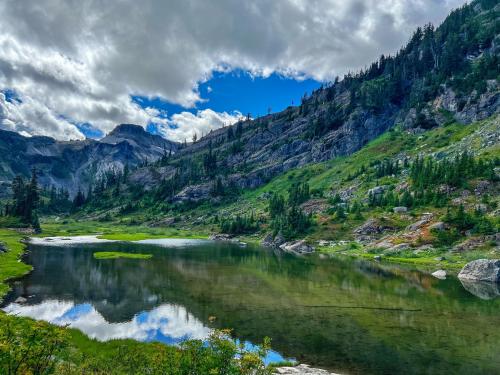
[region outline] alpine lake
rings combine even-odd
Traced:
[[[7,312],[76,328],[99,340],[122,338],[177,344],[189,338],[204,339],[212,329],[230,328],[235,338],[249,346],[262,342],[265,336],[271,337],[273,349],[265,360],[269,362],[290,359],[343,374],[500,374],[500,302],[498,286],[486,284],[462,284],[455,276],[440,280],[427,273],[410,268],[382,262],[378,263],[347,257],[333,257],[317,254],[301,257],[252,245],[242,247],[235,243],[200,240],[163,239],[132,242],[117,242],[55,246],[29,245],[24,261],[34,266],[32,273],[12,283],[13,290],[6,298],[2,307]],[[142,254],[134,259],[125,258],[100,259],[94,255],[97,251]]]

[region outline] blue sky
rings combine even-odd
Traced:
[[[267,77],[254,77],[250,73],[240,70],[227,72],[215,72],[211,79],[199,85],[200,96],[204,100],[197,103],[195,107],[187,108],[158,98],[150,99],[139,96],[133,96],[132,99],[143,108],[152,107],[166,112],[168,118],[177,113],[186,112],[195,113],[200,110],[211,109],[217,112],[233,113],[237,111],[245,115],[249,112],[253,118],[267,114],[269,108],[274,112],[280,111],[291,105],[297,105],[304,93],[310,94],[312,90],[317,89],[322,83],[312,79],[299,80],[274,73]],[[95,129],[82,127],[78,127],[87,136],[96,137]],[[155,124],[151,124],[146,128],[153,133],[157,133]]]

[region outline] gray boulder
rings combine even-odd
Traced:
[[[500,282],[500,260],[479,259],[474,261],[467,263],[462,269],[458,275],[458,278],[462,280],[483,281],[496,283]]]
[[[435,223],[434,223],[429,226],[429,230],[432,230],[441,231],[445,230],[445,224],[442,222],[437,222]]]

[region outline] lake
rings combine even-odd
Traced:
[[[348,257],[329,257],[318,255],[299,257],[251,245],[244,248],[232,243],[197,240],[152,240],[141,243],[118,242],[61,246],[29,245],[25,261],[35,266],[32,273],[13,283],[13,292],[7,296],[3,308],[8,312],[61,324],[69,324],[98,339],[131,338],[142,341],[159,341],[174,345],[188,338],[204,338],[212,328],[232,328],[234,337],[250,346],[269,336],[274,350],[267,361],[293,357],[298,361],[345,374],[500,374],[500,302],[498,286],[475,284],[464,285],[455,278],[440,280],[417,270],[384,263],[375,263]],[[95,259],[92,254],[98,251],[115,251],[152,254],[152,259]],[[20,295],[28,299],[25,303],[14,303]]]

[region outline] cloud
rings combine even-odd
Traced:
[[[221,113],[216,112],[210,109],[204,109],[206,110],[201,110],[194,114],[190,112],[183,112],[173,115],[161,124],[159,131],[166,138],[181,142],[185,141],[186,139],[189,143],[192,139],[195,133],[199,139],[202,135],[206,135],[212,130],[214,130],[223,126],[233,124],[243,117],[241,113],[238,112],[230,113],[225,112]]]
[[[320,80],[330,80],[337,75],[364,67],[381,54],[393,53],[406,41],[417,25],[441,21],[451,9],[462,4],[464,0],[311,0],[249,1],[229,0],[205,1],[201,0],[172,2],[123,0],[119,2],[85,0],[61,2],[56,0],[43,0],[32,2],[5,0],[0,3],[0,89],[14,89],[27,105],[13,104],[19,115],[15,118],[0,117],[1,126],[25,131],[31,134],[48,134],[64,138],[80,135],[72,123],[88,123],[106,132],[119,122],[131,122],[145,125],[162,119],[131,100],[131,95],[157,97],[187,107],[194,107],[201,99],[198,86],[209,79],[214,70],[242,69],[263,77],[275,72],[299,78],[310,77]],[[35,107],[51,114],[33,121],[25,111],[31,113]],[[64,117],[72,121],[53,121]]]

